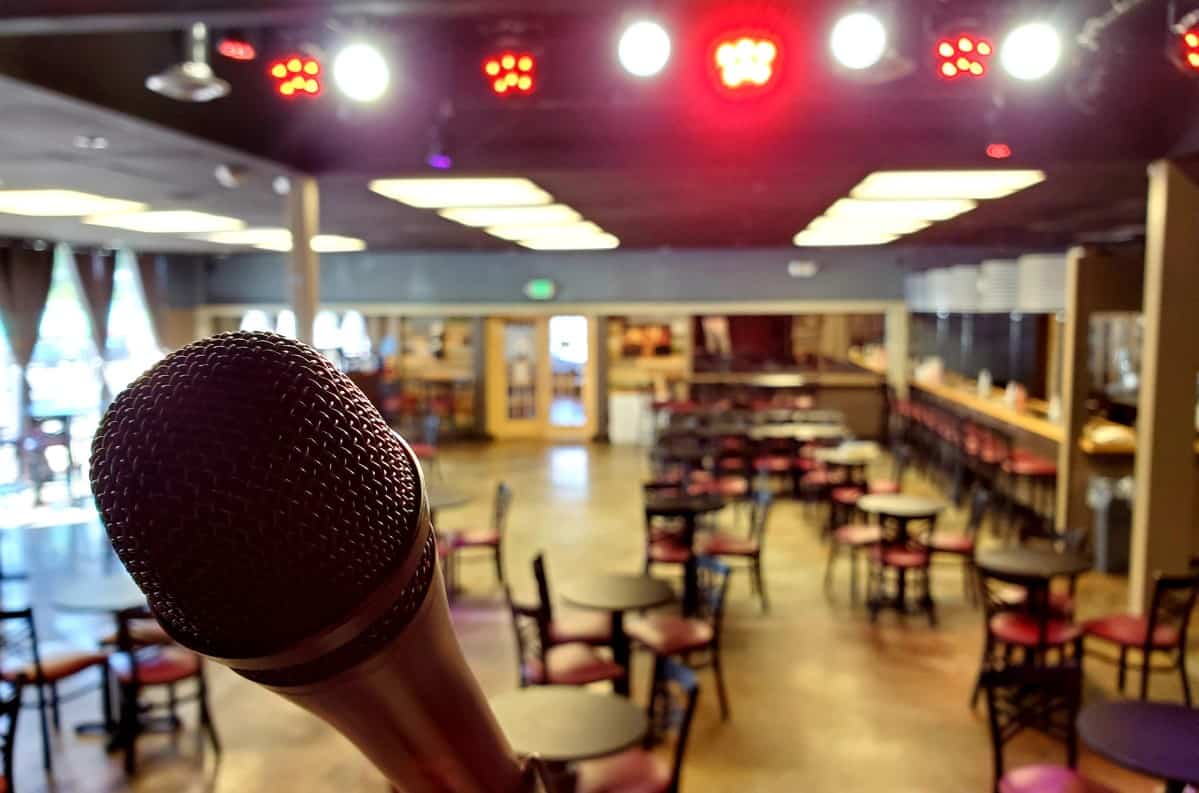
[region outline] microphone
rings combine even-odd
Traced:
[[[533,789],[533,771],[514,756],[464,659],[451,625],[421,471],[415,456],[348,377],[312,347],[275,334],[239,332],[210,337],[179,349],[152,367],[112,402],[93,440],[91,463],[92,490],[114,549],[169,635],[182,645],[279,694],[324,719],[357,746],[396,788],[407,793],[514,793]]]

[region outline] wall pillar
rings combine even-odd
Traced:
[[[293,176],[288,197],[288,216],[292,247],[288,262],[289,304],[296,317],[296,333],[299,340],[309,344],[313,344],[313,328],[319,302],[319,278],[320,272],[319,255],[312,249],[311,240],[319,231],[319,187],[314,176]]]

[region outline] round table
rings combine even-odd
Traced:
[[[54,607],[61,610],[70,611],[116,614],[125,610],[145,605],[146,600],[145,596],[130,577],[122,572],[108,576],[86,577],[62,581],[56,585],[52,603]]]
[[[548,763],[558,765],[611,755],[633,746],[643,739],[649,727],[648,717],[644,709],[625,698],[596,693],[574,686],[535,686],[507,692],[489,699],[492,711],[514,750],[522,754],[537,754]]]
[[[936,499],[902,494],[876,494],[863,496],[857,501],[857,508],[865,513],[877,515],[884,526],[885,543],[899,547],[907,546],[910,539],[908,525],[911,521],[934,520],[947,506],[945,502]],[[868,606],[872,620],[876,618],[879,611],[888,607],[906,615],[909,611],[906,599],[906,567],[896,566],[896,591],[894,597],[875,595],[868,600]],[[932,598],[927,565],[923,568],[925,590],[918,604],[927,614],[931,625],[935,623],[935,604]],[[895,533],[889,537],[886,530],[887,518],[895,527]]]
[[[680,541],[690,551],[693,547],[698,515],[720,510],[726,505],[726,501],[722,496],[715,494],[683,495],[673,495],[666,493],[652,492],[646,494],[645,509],[647,520],[653,516],[682,518],[684,526]],[[695,556],[692,551],[684,564],[683,614],[690,617],[695,613],[698,602],[698,577],[695,561]]]
[[[1091,569],[1092,561],[1089,556],[1071,552],[1061,553],[1046,549],[1023,547],[978,550],[975,562],[980,569],[994,572],[1005,578],[1022,579],[1033,582],[1046,581],[1055,577],[1079,575]]]
[[[1118,701],[1087,706],[1078,717],[1077,728],[1082,741],[1098,754],[1122,767],[1165,781],[1167,793],[1181,793],[1187,784],[1199,785],[1199,711],[1175,704],[1135,701]]]
[[[792,423],[776,425],[767,425],[755,427],[748,432],[749,436],[756,440],[782,438],[788,438],[802,442],[843,437],[849,432],[843,425],[835,424],[813,424]]]
[[[668,603],[674,599],[674,592],[667,582],[645,575],[610,575],[570,578],[558,587],[564,600],[573,605],[585,609],[609,612],[611,621],[611,645],[615,662],[626,670],[626,675],[613,684],[618,694],[628,695],[629,689],[630,651],[628,639],[623,627],[624,611],[647,609]]]
[[[811,456],[831,467],[844,469],[847,483],[859,482],[865,479],[865,469],[881,455],[878,445],[870,442],[843,444],[837,447],[816,449],[812,451]]]

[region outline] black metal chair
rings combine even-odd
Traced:
[[[14,765],[15,743],[18,719],[22,705],[23,677],[18,676],[11,681],[0,683],[0,758],[2,758],[2,776],[0,776],[0,789],[6,793],[14,793]]]
[[[1025,793],[1029,791],[1071,791],[1075,793],[1112,793],[1109,789],[1077,773],[1078,744],[1076,723],[1081,700],[1082,673],[1078,664],[1046,667],[1024,665],[988,670],[982,677],[988,708],[989,724],[994,763],[994,792],[999,793]],[[1043,763],[1006,770],[1004,759],[1004,745],[1028,727],[1064,741],[1067,755],[1067,766]]]
[[[196,702],[200,727],[207,735],[216,755],[221,756],[221,746],[210,712],[203,658],[176,645],[145,644],[135,632],[139,623],[150,616],[148,609],[140,607],[120,612],[117,616],[118,623],[116,649],[108,661],[120,692],[119,714],[112,746],[124,752],[124,769],[129,776],[136,772],[136,741],[155,717],[176,732],[181,726],[176,710],[179,703]],[[166,689],[166,702],[144,700],[142,694],[152,689]],[[195,683],[192,693],[180,696],[176,686],[188,682]]]
[[[770,491],[760,490],[754,493],[752,501],[752,511],[748,536],[744,537],[716,532],[708,540],[702,549],[705,554],[712,556],[745,560],[751,575],[751,586],[760,599],[761,608],[764,613],[769,613],[769,601],[764,581],[762,560],[766,531],[774,498]]]
[[[505,581],[502,556],[503,538],[513,498],[513,492],[510,486],[503,482],[498,482],[493,503],[491,526],[481,529],[457,529],[446,532],[446,536],[454,536],[453,564],[457,565],[463,551],[484,550],[491,553],[497,578],[501,584]]]
[[[93,667],[100,667],[104,715],[106,722],[110,717],[106,670],[107,654],[94,650],[77,650],[58,652],[45,657],[42,653],[31,607],[19,610],[0,611],[0,655],[5,659],[0,675],[9,684],[20,678],[36,693],[36,702],[32,704],[39,712],[43,749],[43,766],[46,771],[52,771],[52,756],[50,744],[50,727],[52,722],[55,733],[61,729],[60,702],[91,692],[91,686],[64,695],[59,691],[58,684]]]
[[[519,686],[523,688],[532,685],[587,685],[592,683],[617,680],[626,674],[625,670],[613,661],[602,656],[596,648],[580,641],[555,644],[550,635],[550,612],[543,602],[535,606],[515,603],[509,589],[505,586],[505,595],[511,616],[517,654]]]
[[[681,663],[668,659],[659,659],[655,665],[654,680],[649,707],[651,729],[647,744],[673,736],[673,750],[669,761],[646,748],[635,748],[607,758],[579,763],[575,793],[678,793],[690,730],[698,700],[699,688],[694,672]]]
[[[532,565],[540,602],[547,613],[548,630],[547,635],[552,645],[580,642],[594,646],[608,646],[611,641],[611,620],[608,614],[594,611],[556,612],[553,606],[543,553],[538,553],[533,560]]]

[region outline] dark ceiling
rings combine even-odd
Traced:
[[[376,248],[484,248],[510,245],[370,194],[364,186],[371,177],[435,173],[422,165],[440,109],[448,100],[454,112],[443,131],[455,157],[455,172],[526,175],[621,238],[623,247],[787,245],[794,233],[870,171],[886,168],[996,167],[983,153],[986,143],[1002,139],[1016,152],[1004,166],[1042,168],[1049,174],[1046,183],[910,237],[913,242],[995,243],[1044,248],[1143,222],[1146,162],[1171,153],[1199,124],[1199,81],[1184,78],[1163,57],[1168,3],[1148,0],[1096,33],[1096,51],[1071,42],[1059,74],[1042,85],[1015,85],[996,70],[977,84],[945,84],[932,75],[931,49],[939,33],[974,29],[997,37],[1021,9],[1040,8],[1065,30],[1075,32],[1113,7],[1109,0],[1031,3],[912,0],[892,3],[895,48],[913,62],[912,74],[882,85],[857,84],[836,73],[826,57],[826,31],[846,2],[739,3],[660,2],[660,17],[675,34],[676,55],[661,78],[639,83],[621,74],[613,56],[615,39],[631,2],[405,2],[398,0],[359,3],[270,0],[239,6],[229,0],[164,4],[141,0],[65,2],[9,0],[0,9],[0,72],[270,161],[321,176],[325,212],[338,214],[336,231],[365,237]],[[271,93],[263,59],[313,45],[329,55],[342,34],[358,26],[382,39],[393,62],[394,90],[381,106],[367,110],[348,106],[330,86],[319,99],[285,102]],[[179,26],[194,18],[209,20],[218,33],[236,28],[255,41],[264,57],[248,65],[214,57],[214,67],[234,86],[231,96],[203,106],[174,102],[146,91],[143,79],[180,59]],[[783,37],[786,69],[778,89],[751,103],[717,98],[702,67],[709,42],[721,28],[763,19]],[[500,100],[490,95],[479,70],[503,30],[539,55],[540,89],[529,99]]]

